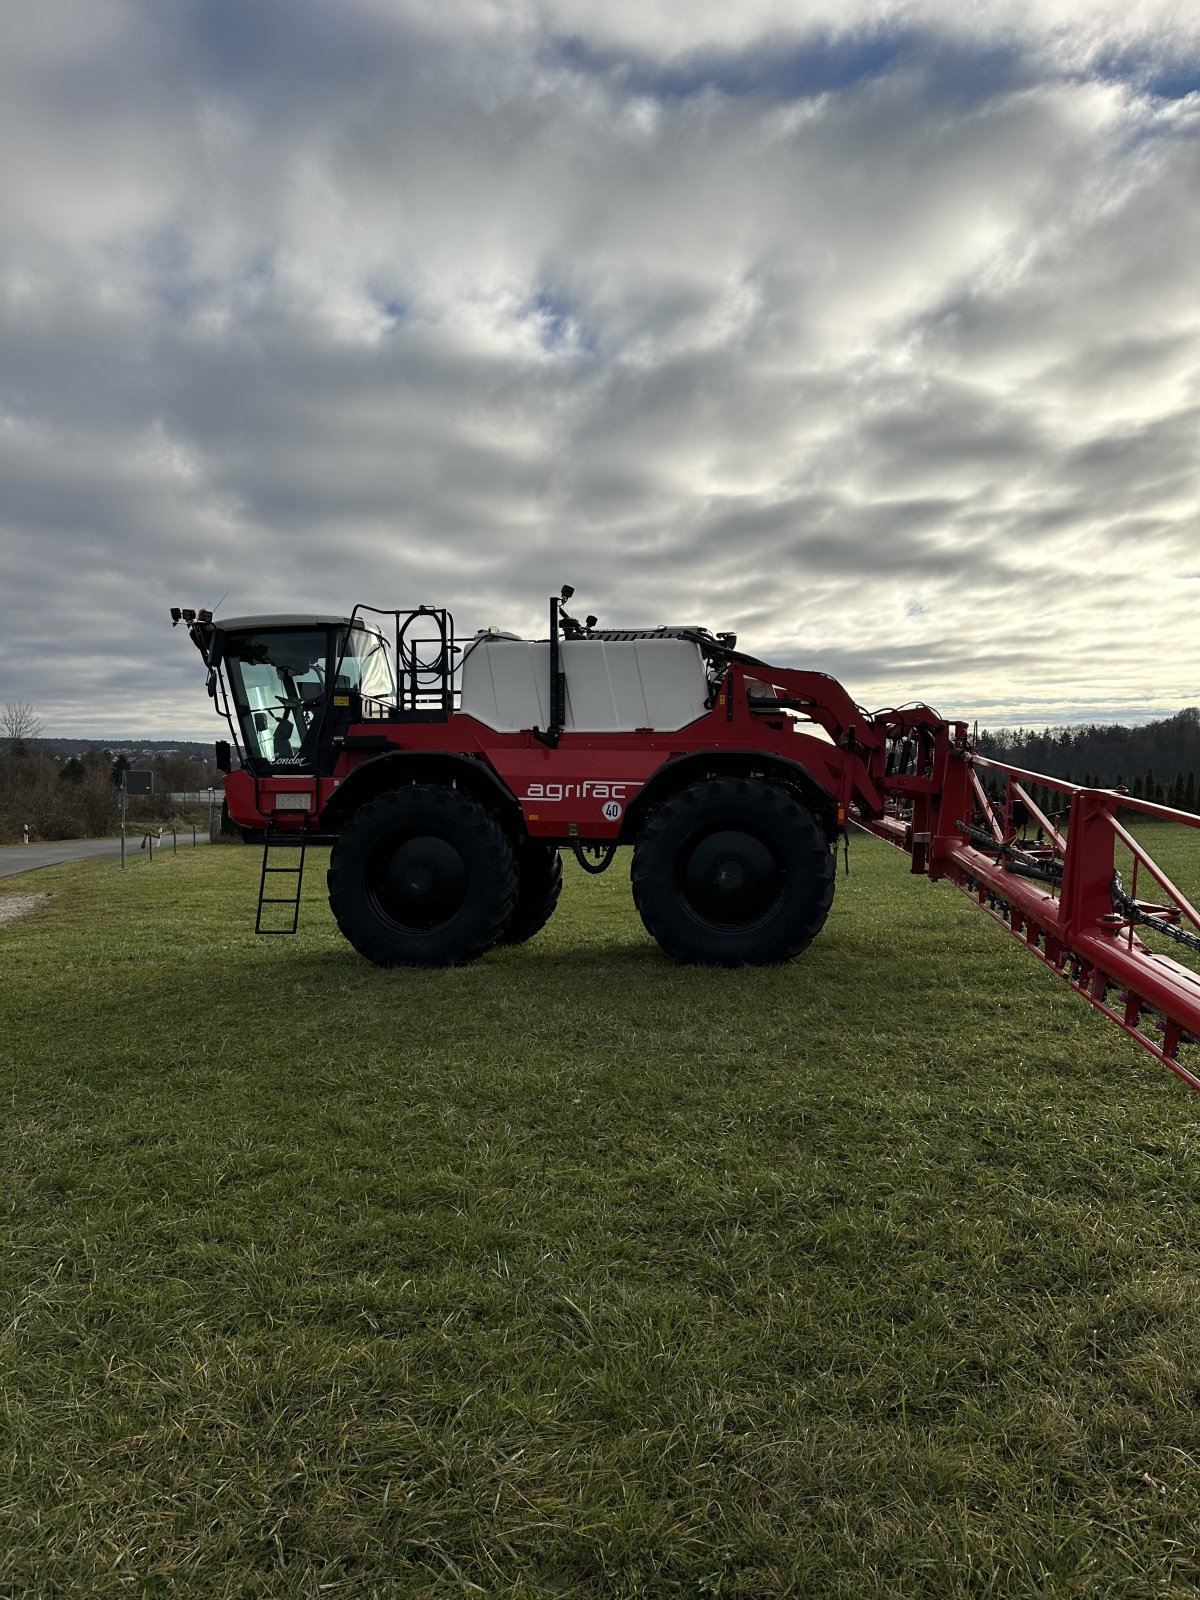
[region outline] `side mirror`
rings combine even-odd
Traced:
[[[216,765],[219,772],[227,774],[231,771],[231,747],[229,741],[222,740],[216,742],[214,748]]]

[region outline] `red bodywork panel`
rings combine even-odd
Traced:
[[[368,722],[351,726],[330,778],[279,776],[257,779],[245,771],[230,774],[225,783],[230,815],[244,827],[299,831],[304,825],[320,831],[321,817],[337,789],[366,763],[391,754],[448,754],[481,760],[520,806],[530,835],[551,840],[578,838],[605,844],[621,837],[629,805],[655,773],[672,761],[703,752],[719,756],[775,757],[800,769],[828,798],[831,816],[853,804],[873,814],[883,812],[883,795],[872,767],[880,767],[885,743],[879,731],[835,681],[821,674],[733,664],[713,710],[674,733],[647,729],[613,733],[563,733],[553,747],[530,731],[500,733],[461,713],[437,722]],[[315,793],[316,804],[308,813],[277,809],[279,795]],[[762,701],[761,692],[767,683],[789,707]],[[799,705],[810,722],[797,722],[787,708]],[[370,742],[375,748],[354,748],[356,741]]]

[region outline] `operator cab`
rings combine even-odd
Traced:
[[[392,653],[381,634],[358,618],[304,615],[275,615],[221,619],[209,624],[202,637],[193,625],[192,632],[211,670],[224,673],[248,768],[259,776],[281,773],[309,774],[328,764],[319,758],[331,749],[334,725],[365,716],[384,717],[395,711],[396,689]]]

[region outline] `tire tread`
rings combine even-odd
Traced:
[[[517,896],[517,876],[511,842],[495,817],[473,798],[459,790],[435,784],[414,784],[388,791],[363,804],[343,827],[331,853],[327,879],[330,907],[340,930],[357,951],[379,966],[449,966],[466,964],[482,955],[499,941],[511,919]],[[402,935],[382,921],[370,906],[364,885],[356,876],[359,856],[368,848],[371,834],[403,800],[413,809],[434,805],[450,823],[473,835],[480,845],[478,865],[471,891],[481,914],[464,926],[457,944],[423,949],[434,941]]]
[[[808,807],[786,786],[763,778],[722,776],[705,779],[691,785],[666,800],[647,822],[635,847],[631,869],[633,899],[647,931],[674,960],[715,965],[776,964],[790,960],[810,945],[824,926],[833,903],[837,866],[823,833]],[[703,937],[681,912],[670,861],[672,835],[694,814],[713,805],[731,804],[740,812],[748,805],[770,814],[783,829],[792,829],[798,839],[813,888],[803,918],[784,923],[751,954],[723,953],[714,938],[703,949]]]

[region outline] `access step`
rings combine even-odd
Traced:
[[[265,935],[295,935],[298,925],[307,840],[305,836],[268,837],[264,841],[256,920],[255,933]],[[284,864],[272,864],[272,857],[288,851],[295,853],[293,859]],[[268,894],[268,887],[288,891],[280,894]],[[263,921],[280,924],[268,926]]]

